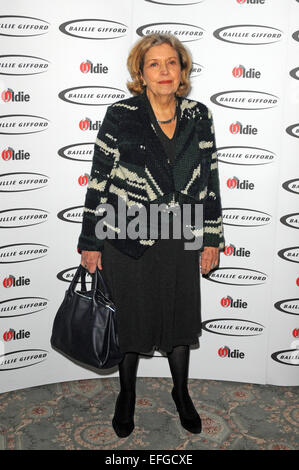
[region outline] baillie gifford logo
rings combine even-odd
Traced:
[[[0,75],[19,76],[40,74],[48,71],[50,62],[44,58],[27,55],[15,54],[10,55],[6,54],[0,56]]]
[[[280,311],[284,313],[290,314],[293,315],[299,315],[299,298],[292,298],[290,299],[286,299],[278,301],[274,304],[274,307]]]
[[[275,95],[269,93],[253,90],[229,90],[227,91],[219,92],[211,96],[210,99],[213,103],[219,106],[232,109],[249,110],[260,110],[269,109],[277,106],[279,98]]]
[[[126,91],[116,88],[103,86],[93,85],[91,86],[82,86],[74,87],[62,90],[58,95],[59,98],[64,101],[71,104],[76,104],[86,106],[86,105],[93,106],[105,106],[113,104],[117,100],[125,99],[127,95]]]
[[[218,349],[218,356],[222,358],[242,359],[244,359],[245,355],[245,353],[244,352],[240,352],[239,349],[234,349],[232,352],[231,350],[228,346],[224,346]]]
[[[271,358],[278,363],[286,365],[299,366],[299,349],[295,348],[294,349],[290,349],[277,351],[271,354]]]
[[[262,45],[271,44],[282,40],[283,32],[276,28],[262,25],[246,24],[239,25],[231,25],[222,27],[218,29],[213,32],[214,37],[219,40],[230,43],[244,45]]]
[[[217,152],[218,162],[220,162],[228,164],[253,166],[254,165],[263,165],[271,163],[275,160],[276,154],[269,150],[261,148],[244,146],[226,146],[224,147],[218,147]]]
[[[142,37],[151,34],[171,34],[178,38],[181,42],[185,42],[196,41],[202,39],[206,30],[196,25],[185,24],[181,23],[169,22],[164,23],[154,23],[143,25],[138,27],[136,31],[137,35]]]
[[[85,19],[71,20],[61,24],[58,29],[63,33],[67,35],[83,39],[103,40],[116,39],[123,37],[127,34],[128,30],[128,26],[124,24],[119,22],[102,19],[95,18],[93,19]]]

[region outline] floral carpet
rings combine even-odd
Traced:
[[[284,387],[209,380],[189,379],[188,386],[191,398],[202,419],[203,429],[201,434],[193,434],[187,431],[181,426],[176,408],[171,396],[172,378],[149,378],[137,377],[135,419],[135,429],[128,438],[119,439],[111,426],[115,403],[119,390],[119,377],[113,377],[60,383],[41,386],[0,394],[0,450],[167,450],[299,450],[299,410],[298,387]]]

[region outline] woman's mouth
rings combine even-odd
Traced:
[[[173,82],[170,80],[162,80],[164,81],[160,81],[157,83],[162,84],[169,84]]]

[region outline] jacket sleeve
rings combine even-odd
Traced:
[[[204,204],[203,240],[203,247],[207,246],[218,247],[221,251],[224,247],[224,243],[222,213],[218,167],[217,155],[213,117],[210,109],[206,107],[202,121],[203,129],[204,129],[203,138],[199,144],[201,149],[209,153],[209,168],[207,192],[207,197]]]
[[[113,177],[114,169],[116,168],[119,158],[117,135],[117,122],[113,108],[109,106],[101,126],[98,132],[94,148],[93,160],[87,188],[83,213],[82,227],[78,242],[77,249],[80,254],[82,250],[93,251],[102,251],[104,245],[104,241],[97,238],[95,234],[95,226],[99,219],[100,215],[96,210],[98,205],[107,202],[107,195],[110,181]]]

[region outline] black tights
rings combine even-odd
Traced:
[[[119,365],[120,393],[116,413],[119,421],[129,421],[134,413],[136,390],[136,378],[139,354],[134,352],[128,352],[122,361]],[[189,395],[187,386],[188,378],[189,359],[190,351],[188,345],[181,345],[173,348],[171,352],[167,354],[169,365],[173,380],[174,387],[176,391],[185,415],[194,412],[193,404]]]

